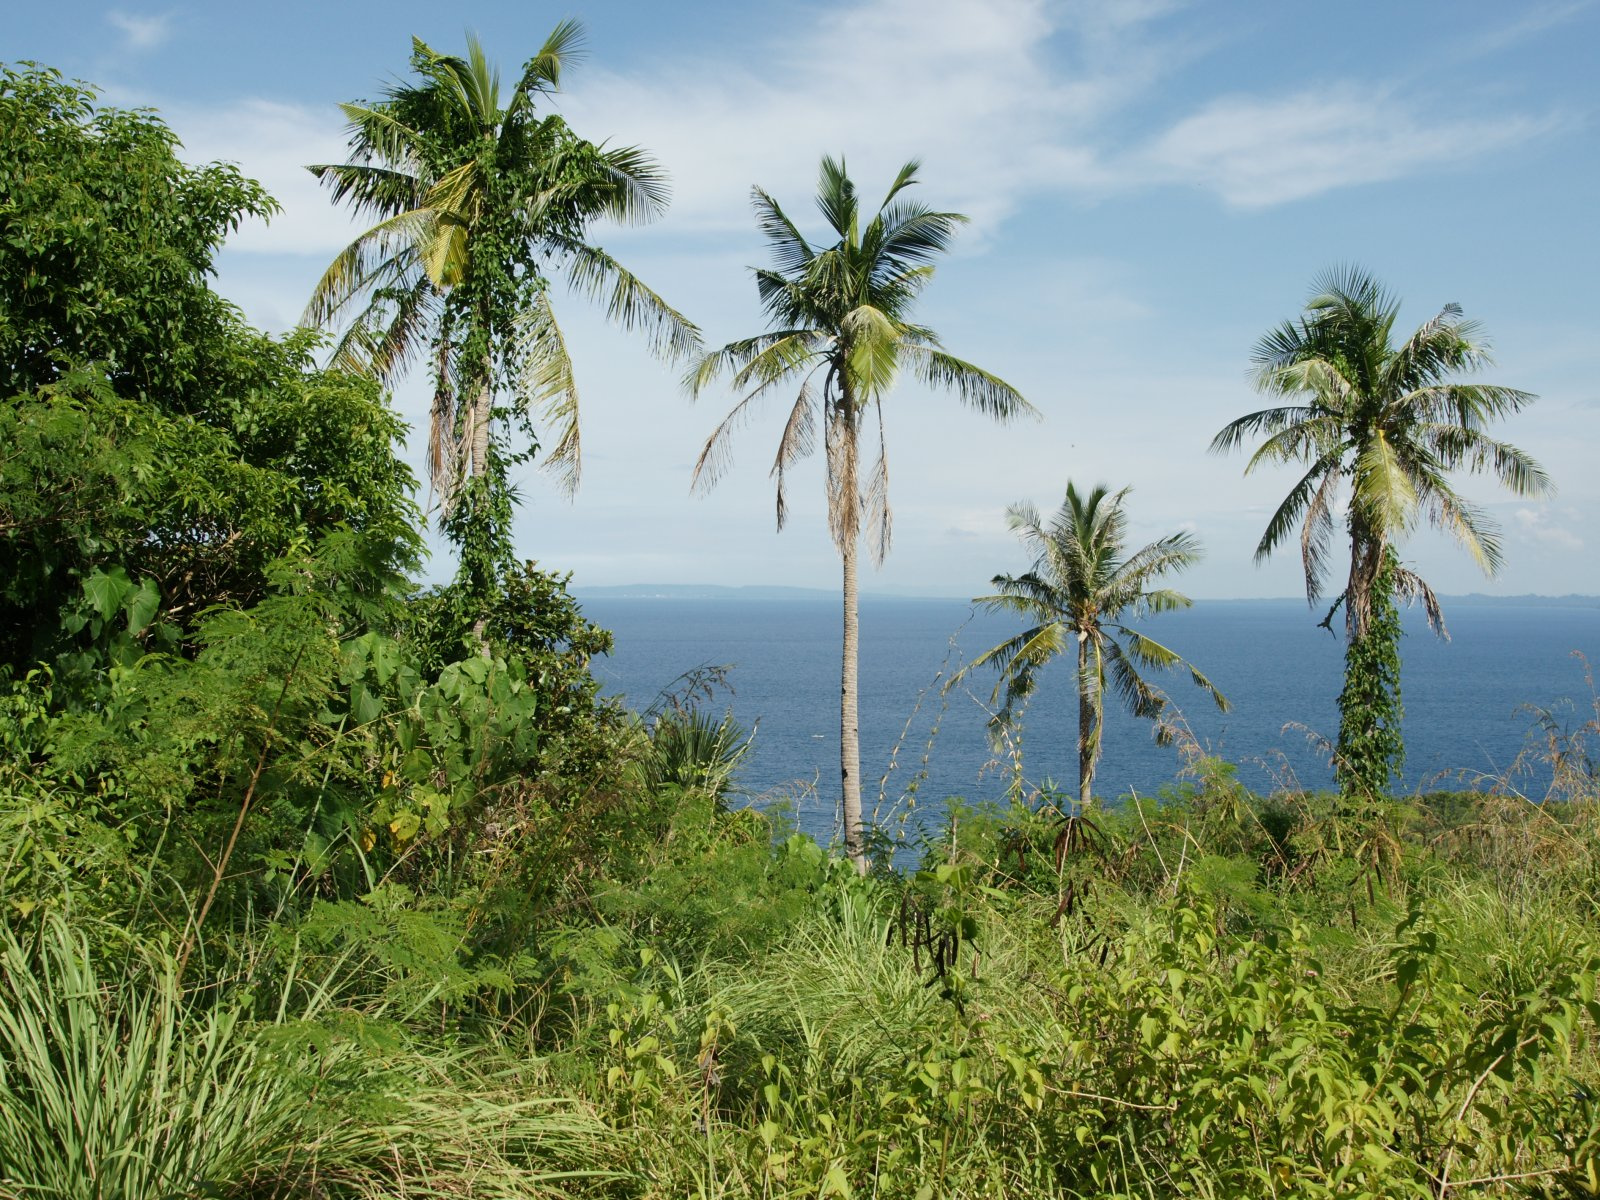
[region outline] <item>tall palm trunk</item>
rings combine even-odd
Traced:
[[[835,457],[832,503],[836,506],[834,532],[842,562],[842,639],[840,729],[841,811],[846,849],[860,874],[865,874],[868,866],[864,842],[860,766],[858,683],[859,633],[857,564],[860,533],[860,492],[858,482],[857,416],[854,392],[847,373],[841,373],[836,426],[830,457]]]
[[[842,642],[840,763],[842,794],[842,813],[846,849],[860,873],[865,874],[867,866],[862,827],[862,800],[859,770],[860,756],[858,703],[858,669],[859,635],[857,567],[857,541],[852,537],[841,549],[843,564],[843,637]]]
[[[1087,636],[1079,633],[1077,653],[1079,705],[1078,726],[1079,802],[1080,812],[1087,812],[1092,804],[1092,785],[1095,766],[1095,739],[1094,734],[1098,701],[1098,690],[1088,673]]]

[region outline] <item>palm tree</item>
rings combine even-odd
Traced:
[[[904,367],[925,384],[952,389],[962,402],[999,421],[1035,411],[1013,387],[991,374],[946,352],[932,330],[908,321],[914,302],[933,276],[933,260],[947,249],[964,215],[933,210],[900,195],[916,182],[917,160],[901,167],[876,215],[863,225],[857,193],[842,160],[823,157],[816,201],[835,241],[813,246],[772,197],[758,187],[751,191],[758,225],[772,252],[775,267],[753,272],[770,330],[710,352],[689,372],[685,384],[694,397],[724,373],[743,398],[710,436],[693,469],[694,486],[711,487],[727,465],[732,432],[777,386],[799,383],[775,456],[778,529],[786,523],[786,472],[815,448],[817,426],[821,425],[829,527],[843,567],[843,628],[840,744],[843,824],[846,848],[862,871],[866,865],[859,776],[857,554],[864,523],[872,560],[880,564],[890,545],[891,521],[881,403]],[[863,489],[859,457],[862,426],[871,419],[878,429],[878,455]]]
[[[1258,563],[1287,541],[1297,525],[1308,601],[1314,605],[1323,593],[1340,505],[1350,549],[1347,579],[1323,625],[1344,605],[1347,641],[1352,649],[1369,635],[1383,577],[1401,599],[1422,599],[1431,625],[1443,635],[1442,613],[1429,585],[1394,559],[1393,546],[1423,519],[1454,536],[1491,577],[1503,561],[1494,523],[1456,492],[1448,476],[1457,469],[1492,474],[1518,497],[1548,494],[1552,485],[1539,465],[1522,451],[1483,432],[1486,423],[1522,410],[1534,396],[1499,385],[1458,382],[1453,376],[1478,370],[1492,363],[1477,323],[1463,319],[1461,306],[1451,303],[1397,346],[1392,342],[1399,302],[1372,277],[1352,267],[1320,276],[1304,313],[1264,336],[1253,350],[1256,389],[1275,397],[1296,399],[1243,416],[1224,427],[1211,443],[1213,452],[1231,451],[1256,434],[1265,437],[1246,465],[1246,474],[1264,464],[1297,463],[1307,468],[1268,522],[1255,553]],[[1353,696],[1368,686],[1352,677],[1354,659],[1347,655],[1346,692]],[[1351,725],[1351,736],[1369,736],[1374,715]],[[1398,675],[1394,676],[1392,707],[1398,708]],[[1350,741],[1342,726],[1340,762]]]
[[[562,68],[577,58],[581,26],[569,20],[557,26],[506,96],[477,39],[469,35],[466,57],[446,56],[414,38],[411,65],[420,81],[395,85],[375,104],[348,104],[350,162],[309,167],[339,202],[376,221],[331,262],[312,295],[303,320],[310,326],[341,329],[332,362],[391,383],[426,350],[435,382],[427,458],[429,478],[458,542],[470,532],[451,516],[473,487],[533,450],[511,451],[496,430],[496,418],[514,416],[532,439],[535,416],[554,431],[555,446],[544,459],[570,492],[577,485],[581,465],[578,402],[571,361],[551,303],[547,271],[558,270],[577,291],[604,302],[613,320],[646,334],[656,351],[668,357],[686,356],[699,346],[697,329],[601,249],[586,241],[589,223],[605,218],[642,223],[665,210],[665,177],[646,153],[634,148],[605,148],[575,136],[559,116],[539,114],[535,100],[558,90]],[[478,523],[496,525],[494,538],[508,538],[509,501],[503,494],[475,499]]]
[[[1040,669],[1075,647],[1078,701],[1077,743],[1080,809],[1092,804],[1092,783],[1101,749],[1107,683],[1134,716],[1158,721],[1167,697],[1140,675],[1139,668],[1187,668],[1194,683],[1207,692],[1224,712],[1230,705],[1208,679],[1173,650],[1128,625],[1124,621],[1191,606],[1191,599],[1171,589],[1151,587],[1163,574],[1185,570],[1201,558],[1200,546],[1191,533],[1172,534],[1124,556],[1128,520],[1123,505],[1130,488],[1112,495],[1101,485],[1084,497],[1069,482],[1063,503],[1046,525],[1032,504],[1015,504],[1007,510],[1008,526],[1036,556],[1032,569],[1021,576],[997,575],[991,582],[998,592],[973,600],[983,610],[1016,614],[1034,624],[977,657],[951,680],[951,687],[975,669],[991,666],[999,673],[992,701],[1005,700],[994,719],[997,726],[1015,720],[1018,705],[1034,694]],[[1167,726],[1157,724],[1157,737],[1166,742]]]
[[[1302,400],[1249,413],[1225,426],[1212,441],[1213,452],[1231,451],[1253,435],[1267,435],[1245,466],[1246,474],[1264,464],[1301,463],[1308,468],[1273,515],[1255,550],[1261,562],[1286,541],[1298,523],[1308,602],[1322,597],[1336,516],[1348,481],[1345,522],[1350,544],[1349,574],[1337,602],[1345,605],[1347,634],[1354,641],[1366,630],[1372,589],[1387,549],[1423,518],[1454,536],[1491,577],[1502,563],[1498,535],[1490,519],[1456,493],[1447,476],[1452,470],[1489,471],[1518,496],[1546,495],[1552,487],[1541,467],[1523,452],[1482,432],[1486,422],[1520,411],[1536,397],[1498,385],[1459,383],[1450,377],[1492,364],[1477,323],[1463,319],[1460,306],[1451,302],[1396,348],[1391,340],[1400,305],[1375,279],[1354,267],[1329,271],[1317,280],[1305,313],[1263,336],[1253,351],[1256,388],[1270,395]],[[1440,616],[1435,596],[1420,576],[1402,568],[1395,575],[1401,596],[1422,598],[1433,621]]]

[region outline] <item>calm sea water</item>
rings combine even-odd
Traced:
[[[824,838],[831,832],[838,788],[839,610],[834,599],[712,599],[583,598],[585,614],[616,634],[616,653],[594,665],[607,691],[642,709],[684,671],[707,663],[731,667],[732,693],[716,700],[756,734],[740,781],[750,793],[790,797],[802,828]],[[1449,643],[1430,635],[1419,612],[1408,612],[1402,645],[1407,787],[1445,785],[1512,767],[1533,721],[1524,706],[1574,706],[1575,721],[1589,715],[1592,698],[1578,652],[1600,665],[1600,607],[1446,602]],[[913,783],[921,813],[937,812],[948,795],[975,800],[1001,798],[1011,777],[997,765],[985,728],[993,675],[975,671],[967,687],[943,696],[940,685],[961,665],[1021,627],[1007,618],[973,613],[964,601],[868,597],[861,604],[860,713],[865,802],[889,811]],[[1289,780],[1320,787],[1332,777],[1315,739],[1336,737],[1343,648],[1301,601],[1207,601],[1146,623],[1145,632],[1192,660],[1225,694],[1234,707],[1224,715],[1181,673],[1157,676],[1205,748],[1237,764],[1241,780],[1260,791]],[[1034,785],[1051,778],[1069,790],[1075,780],[1076,703],[1071,669],[1063,659],[1047,671],[1027,713],[1022,740],[1024,777]],[[1096,792],[1108,796],[1151,793],[1173,781],[1183,764],[1175,750],[1154,745],[1149,724],[1108,709]]]

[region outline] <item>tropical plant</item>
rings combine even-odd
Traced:
[[[799,382],[798,394],[788,414],[773,467],[777,485],[777,527],[782,530],[787,512],[785,487],[787,471],[815,449],[817,425],[821,423],[829,528],[843,566],[843,630],[840,756],[844,837],[848,853],[865,869],[859,765],[857,555],[864,524],[872,560],[880,564],[890,545],[891,517],[881,403],[905,366],[923,384],[954,390],[962,402],[1000,421],[1035,411],[1014,388],[994,375],[945,351],[933,330],[908,320],[914,301],[934,276],[933,260],[947,249],[964,215],[935,211],[900,195],[917,181],[918,161],[904,164],[875,215],[863,225],[858,194],[842,159],[823,157],[816,202],[836,241],[814,246],[771,196],[759,187],[751,189],[758,225],[773,254],[774,267],[755,269],[758,294],[772,328],[707,354],[688,374],[685,385],[694,397],[725,373],[743,397],[708,439],[694,467],[694,485],[710,487],[727,467],[732,433],[778,385]],[[859,459],[862,426],[876,416],[879,455],[864,486]]]
[[[1392,340],[1400,304],[1377,280],[1357,268],[1345,267],[1321,275],[1303,314],[1264,335],[1252,352],[1257,390],[1294,401],[1249,413],[1225,426],[1212,441],[1213,452],[1231,451],[1255,435],[1265,436],[1244,469],[1280,463],[1300,463],[1307,469],[1273,514],[1255,552],[1258,563],[1271,555],[1298,527],[1308,601],[1315,604],[1324,591],[1335,524],[1342,503],[1350,554],[1347,580],[1324,624],[1344,605],[1347,639],[1352,645],[1367,637],[1387,551],[1424,519],[1456,538],[1490,577],[1503,562],[1497,530],[1489,518],[1456,492],[1448,476],[1453,471],[1490,472],[1516,496],[1539,496],[1552,490],[1548,478],[1532,457],[1484,432],[1485,423],[1520,411],[1535,398],[1528,393],[1499,385],[1457,382],[1454,376],[1483,368],[1492,362],[1478,323],[1463,319],[1461,306],[1450,303],[1397,347]],[[1422,577],[1395,562],[1392,587],[1400,598],[1422,600],[1433,627],[1444,632],[1438,600]],[[1343,783],[1374,791],[1371,771],[1354,780],[1341,768]],[[1358,721],[1342,726],[1339,762],[1346,761],[1347,729],[1360,729]]]
[[[995,718],[997,727],[1015,720],[1019,704],[1034,695],[1040,669],[1075,646],[1078,702],[1077,743],[1080,808],[1091,806],[1093,780],[1102,745],[1105,695],[1109,683],[1129,711],[1140,718],[1159,720],[1167,701],[1163,693],[1140,674],[1139,667],[1165,669],[1182,665],[1224,712],[1229,702],[1206,677],[1174,651],[1123,622],[1192,605],[1189,598],[1171,589],[1151,587],[1162,575],[1183,570],[1198,561],[1201,549],[1192,534],[1178,533],[1157,540],[1124,557],[1128,520],[1123,504],[1129,488],[1112,495],[1101,485],[1084,497],[1069,482],[1063,503],[1047,524],[1031,504],[1015,504],[1007,510],[1008,525],[1036,555],[1033,568],[1022,576],[998,575],[991,581],[998,593],[974,599],[984,610],[1020,615],[1035,624],[978,656],[951,680],[951,687],[979,667],[993,667],[999,674],[992,699],[1005,699]],[[1167,738],[1166,726],[1157,723],[1157,737]]]
[[[179,159],[174,135],[155,113],[104,107],[91,87],[64,82],[56,71],[26,64],[0,70],[0,177],[7,181],[0,207],[0,665],[21,673],[103,643],[105,613],[84,614],[108,598],[84,594],[118,577],[135,583],[143,618],[128,628],[190,633],[202,613],[219,604],[253,605],[268,592],[271,563],[335,538],[351,551],[342,584],[370,599],[383,595],[414,562],[419,547],[411,472],[395,451],[403,426],[372,382],[312,368],[313,339],[304,332],[278,341],[252,328],[207,282],[224,237],[243,220],[277,210],[260,186],[225,165],[189,166]]]
[[[395,85],[375,104],[346,104],[351,162],[310,167],[340,203],[378,221],[336,257],[314,290],[303,319],[313,327],[341,327],[332,362],[391,382],[427,347],[434,384],[427,467],[451,536],[463,550],[463,573],[492,588],[492,573],[509,561],[510,498],[504,467],[536,450],[535,416],[553,428],[556,442],[544,463],[573,488],[581,468],[577,393],[569,354],[552,305],[547,272],[556,268],[576,291],[604,302],[611,318],[646,335],[654,350],[670,358],[688,354],[699,345],[696,328],[587,237],[590,224],[605,218],[642,223],[663,212],[668,194],[664,174],[645,152],[631,147],[612,148],[577,137],[557,115],[540,115],[535,100],[558,91],[562,69],[577,58],[581,26],[567,20],[557,25],[506,97],[480,43],[469,35],[466,57],[443,55],[414,38],[411,66],[419,81]],[[513,416],[527,434],[527,449],[514,450],[495,425]]]

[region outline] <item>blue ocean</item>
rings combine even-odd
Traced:
[[[839,602],[829,595],[776,598],[623,597],[579,594],[587,616],[615,633],[616,652],[593,666],[606,691],[642,710],[685,671],[704,665],[727,667],[732,688],[713,701],[755,732],[739,783],[753,798],[790,803],[802,828],[824,839],[832,833],[838,796]],[[1600,663],[1600,606],[1591,600],[1483,601],[1444,602],[1450,640],[1435,638],[1416,609],[1406,612],[1402,678],[1407,789],[1460,787],[1513,771],[1529,742],[1536,707],[1575,725],[1594,715],[1586,662]],[[919,820],[938,816],[946,798],[1001,799],[1012,781],[1016,752],[996,751],[986,729],[994,675],[980,670],[946,693],[943,685],[963,665],[1021,627],[1011,618],[975,613],[965,601],[864,596],[861,605],[860,714],[865,805],[886,817],[906,812],[908,793]],[[1332,779],[1323,743],[1337,736],[1343,645],[1300,600],[1209,601],[1147,621],[1140,629],[1193,662],[1232,702],[1225,715],[1181,671],[1154,676],[1183,715],[1197,746],[1236,764],[1240,779],[1259,792],[1283,786],[1321,787]],[[1055,782],[1070,793],[1075,783],[1076,700],[1070,664],[1063,659],[1046,671],[1021,727],[1022,776],[1032,788]],[[1097,795],[1153,794],[1178,779],[1185,762],[1178,749],[1156,745],[1149,724],[1115,711],[1109,696]],[[1528,795],[1541,796],[1547,778],[1534,765],[1515,779]]]

